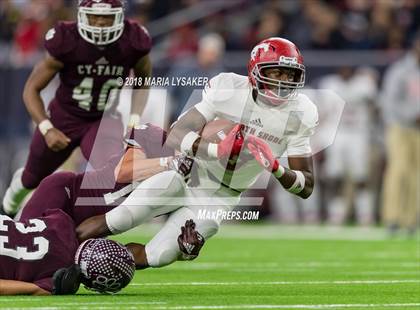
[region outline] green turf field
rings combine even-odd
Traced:
[[[265,309],[420,309],[420,248],[419,239],[388,239],[381,229],[294,227],[251,225],[223,226],[219,235],[208,241],[199,258],[193,262],[178,262],[167,268],[138,271],[132,283],[124,290],[115,296],[101,296],[80,288],[79,296],[63,297],[0,297],[0,308],[62,309],[66,308],[91,309]],[[142,230],[132,231],[116,239],[124,242],[135,241],[144,242],[157,228],[153,226]]]

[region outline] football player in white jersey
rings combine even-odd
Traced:
[[[373,195],[368,186],[368,182],[371,154],[370,150],[371,144],[370,135],[372,128],[370,119],[372,114],[377,93],[377,85],[376,72],[369,68],[361,68],[355,69],[348,67],[343,67],[335,74],[328,75],[322,78],[319,83],[319,88],[332,90],[347,102],[342,114],[340,125],[336,135],[334,144],[326,150],[325,173],[331,198],[328,205],[328,215],[330,223],[341,224],[345,221],[350,209],[348,205],[352,204],[350,199],[346,199],[345,189],[350,187],[354,197],[355,217],[359,224],[372,224],[374,220]],[[334,108],[333,102],[330,107]]]
[[[167,143],[184,153],[196,157],[199,186],[192,188],[184,187],[176,192],[170,189],[162,197],[162,191],[158,191],[163,202],[168,202],[166,195],[173,198],[174,208],[163,228],[145,245],[143,262],[136,261],[137,266],[161,267],[178,260],[192,259],[196,257],[204,241],[217,233],[222,218],[201,218],[197,215],[204,210],[212,212],[232,210],[239,202],[241,193],[252,185],[264,170],[270,171],[283,187],[291,193],[304,198],[310,197],[314,184],[311,148],[309,140],[318,122],[317,107],[304,95],[297,92],[304,86],[305,76],[305,69],[302,56],[295,44],[283,38],[270,38],[259,43],[252,51],[248,66],[248,76],[243,76],[232,73],[221,73],[212,79],[204,90],[202,100],[179,118],[172,128]],[[145,210],[153,209],[154,213],[159,206],[144,205],[140,206],[136,202],[136,190],[120,206],[109,212],[103,217],[92,218],[78,227],[79,238],[86,239],[94,236],[121,233],[143,222],[147,217]],[[207,123],[219,118],[228,119],[237,124],[219,144],[208,142],[199,134]],[[171,171],[164,174],[153,176],[137,188],[139,190],[148,184],[168,184]],[[286,155],[288,159],[288,169],[279,164],[279,158]],[[149,195],[143,191],[142,196],[152,197],[155,193],[150,190]],[[176,197],[182,197],[179,206],[175,206]],[[233,165],[227,161],[233,157],[237,159]]]

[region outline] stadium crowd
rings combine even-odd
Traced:
[[[271,36],[284,36],[295,42],[302,49],[349,49],[384,49],[388,50],[408,48],[411,37],[415,34],[420,18],[420,9],[415,0],[396,1],[392,0],[330,0],[320,1],[304,0],[300,1],[284,0],[240,0],[228,2],[214,13],[197,20],[191,19],[187,14],[185,20],[170,29],[170,33],[157,37],[155,42],[167,41],[165,51],[168,57],[173,59],[197,52],[199,38],[203,33],[216,32],[222,35],[226,42],[226,51],[248,50],[258,41]],[[67,0],[3,0],[0,4],[0,44],[4,47],[11,44],[14,53],[9,53],[16,65],[30,63],[37,53],[42,52],[43,35],[58,21],[74,19],[77,1]],[[129,17],[139,20],[146,25],[173,13],[193,8],[212,1],[188,0],[167,1],[139,0],[125,0]]]

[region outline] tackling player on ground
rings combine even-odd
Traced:
[[[176,171],[176,184],[182,184],[184,176],[188,174],[192,161],[182,156],[175,156],[174,150],[164,145],[166,138],[166,133],[160,128],[151,124],[135,127],[132,133],[132,139],[127,140],[129,144],[125,152],[112,156],[104,167],[100,169],[77,174],[72,172],[56,172],[43,180],[17,217],[21,220],[25,220],[37,217],[50,209],[60,209],[67,213],[74,221],[76,225],[92,216],[105,213],[122,203],[127,196],[143,181],[143,188],[157,188],[153,180],[149,180],[151,176],[168,171]],[[167,212],[173,211],[170,206]],[[150,214],[151,218],[156,215]],[[167,190],[162,188],[161,192]]]
[[[122,203],[127,196],[141,184],[146,204],[151,190],[157,196],[167,194],[167,187],[162,187],[156,193],[156,188],[164,182],[150,177],[164,172],[173,192],[181,190],[184,186],[184,181],[189,175],[193,163],[192,159],[182,155],[175,155],[173,149],[164,145],[166,138],[166,132],[162,129],[151,124],[133,127],[130,137],[126,139],[127,148],[123,153],[112,156],[103,168],[78,174],[70,172],[57,172],[45,178],[40,184],[24,207],[15,217],[21,221],[30,221],[34,218],[42,217],[51,210],[62,211],[74,221],[76,225],[89,218],[96,215],[102,215]],[[163,213],[168,213],[180,207],[172,204],[163,204],[140,208],[145,216],[141,220],[146,221]],[[130,242],[127,246],[133,254],[138,268],[143,268],[144,254],[144,245]],[[194,240],[190,237],[195,237],[197,233],[194,229],[194,223],[188,221],[184,228],[180,227],[179,232],[179,241]]]
[[[13,215],[28,192],[37,187],[42,180],[57,169],[71,154],[76,147],[80,146],[82,153],[94,168],[101,168],[111,156],[119,152],[122,147],[123,126],[115,104],[118,100],[117,90],[123,85],[117,79],[125,79],[133,68],[135,76],[144,78],[151,75],[151,64],[148,54],[151,47],[151,40],[145,28],[134,22],[124,19],[123,0],[80,0],[79,5],[77,22],[60,22],[46,34],[45,40],[46,56],[34,68],[24,88],[23,97],[26,107],[37,127],[33,136],[28,159],[24,168],[17,170],[3,200],[3,207],[7,214]],[[137,124],[147,99],[146,91],[133,91],[130,125]],[[57,73],[60,78],[60,85],[46,112],[40,94]]]

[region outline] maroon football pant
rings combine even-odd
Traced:
[[[32,189],[37,187],[44,178],[52,173],[66,161],[77,146],[80,146],[83,155],[95,169],[102,168],[111,156],[120,152],[123,147],[123,126],[120,115],[116,114],[105,116],[101,119],[92,121],[81,119],[68,113],[60,107],[58,101],[53,101],[49,107],[51,121],[55,127],[59,129],[71,139],[71,142],[66,149],[56,152],[49,149],[40,131],[36,129],[32,139],[29,156],[22,177],[22,183],[25,188]]]

